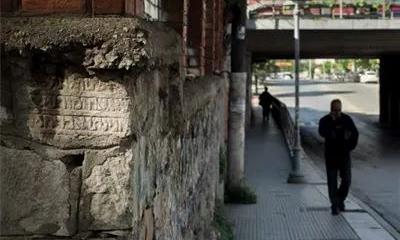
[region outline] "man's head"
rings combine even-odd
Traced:
[[[265,91],[268,91],[268,87],[266,85],[265,87]]]
[[[340,100],[339,99],[335,99],[331,101],[331,115],[335,118],[336,118],[341,116],[342,108],[342,104]]]

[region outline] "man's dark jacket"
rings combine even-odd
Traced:
[[[272,95],[269,92],[265,91],[259,96],[259,105],[260,105],[264,108],[268,108],[272,103],[273,99]]]
[[[319,134],[325,138],[325,155],[327,160],[334,158],[348,158],[349,154],[356,146],[358,142],[358,137],[359,133],[351,117],[341,112],[341,116],[335,120],[333,118],[330,114],[327,115],[322,118],[319,123]]]

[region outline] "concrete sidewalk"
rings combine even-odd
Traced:
[[[281,240],[316,239],[345,240],[359,239],[366,240],[392,240],[396,239],[385,230],[369,213],[353,200],[346,201],[346,207],[350,210],[337,216],[330,215],[330,205],[327,195],[326,183],[310,161],[303,159],[301,163],[307,180],[307,184],[287,184],[286,182],[290,168],[290,157],[282,135],[276,124],[272,121],[262,126],[260,116],[260,108],[256,106],[256,123],[247,134],[246,140],[245,165],[245,172],[247,183],[256,190],[258,199],[257,204],[249,205],[231,204],[227,206],[228,219],[234,224],[235,240],[268,240],[277,239]]]

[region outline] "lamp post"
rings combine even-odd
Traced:
[[[300,165],[301,151],[300,137],[299,114],[299,76],[300,54],[300,32],[299,3],[302,0],[294,0],[294,10],[293,15],[294,19],[294,40],[295,72],[295,137],[294,156],[292,160],[292,168],[288,178],[288,183],[304,183],[304,177],[301,171]]]
[[[339,15],[341,20],[343,17],[343,0],[340,0],[339,5],[340,9],[339,10],[340,14]]]
[[[386,0],[383,0],[382,3],[382,19],[385,19],[386,17]]]

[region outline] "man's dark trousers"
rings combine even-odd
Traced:
[[[269,120],[270,112],[270,105],[266,105],[268,106],[262,106],[263,110],[263,121],[264,121],[266,117],[268,121]]]
[[[344,206],[344,201],[348,194],[351,182],[351,163],[350,154],[347,154],[343,156],[326,156],[326,167],[328,182],[328,187],[329,197],[333,207]],[[338,189],[338,175],[340,176],[341,182]]]

